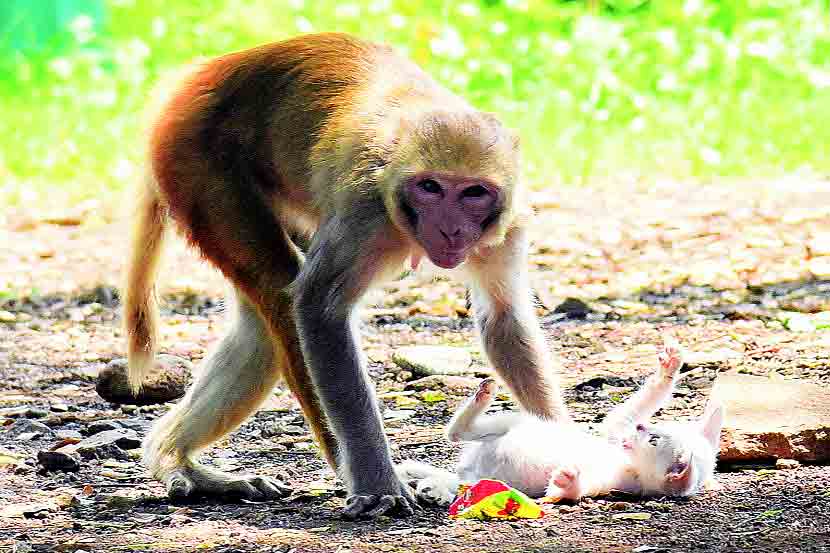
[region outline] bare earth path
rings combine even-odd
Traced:
[[[114,419],[141,432],[168,407],[119,407],[103,401],[94,391],[96,371],[123,352],[114,287],[120,277],[124,225],[93,209],[79,216],[9,212],[0,217],[0,358],[0,551],[284,551],[639,551],[830,551],[830,466],[806,465],[790,470],[771,470],[771,466],[720,467],[721,489],[683,501],[618,497],[550,507],[539,521],[487,522],[450,520],[441,509],[429,509],[414,519],[349,524],[338,519],[344,492],[315,453],[294,400],[278,390],[262,411],[207,457],[223,469],[279,475],[297,491],[285,501],[264,503],[203,501],[171,506],[159,485],[146,477],[135,457],[88,459],[77,473],[40,473],[35,456],[75,431],[86,436],[92,425]],[[793,332],[780,323],[786,310],[807,314],[830,309],[830,183],[792,180],[773,183],[638,187],[551,192],[535,197],[539,212],[534,228],[533,279],[550,345],[563,360],[562,381],[577,420],[592,424],[654,366],[654,346],[662,329],[671,328],[692,352],[720,352],[680,389],[679,398],[659,416],[667,418],[697,417],[718,371],[733,371],[830,385],[830,331]],[[387,428],[398,458],[416,458],[451,467],[459,451],[444,442],[440,432],[463,393],[440,388],[443,398],[405,391],[412,375],[392,364],[389,354],[400,345],[445,344],[477,347],[468,318],[464,287],[443,277],[409,275],[388,286],[368,303],[363,333],[376,383],[386,408]],[[176,241],[165,264],[164,351],[199,360],[221,331],[221,280]],[[14,435],[6,429],[24,417],[47,425],[53,434]],[[566,314],[552,312],[568,297],[584,300]],[[604,377],[607,386],[574,387],[595,377]],[[513,407],[506,396],[497,409]]]

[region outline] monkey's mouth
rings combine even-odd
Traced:
[[[461,250],[447,250],[435,253],[430,253],[429,256],[430,260],[438,267],[446,269],[453,269],[465,261],[467,254],[466,248]]]

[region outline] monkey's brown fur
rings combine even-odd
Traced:
[[[302,37],[220,57],[198,68],[174,93],[153,125],[150,140],[151,174],[139,199],[125,293],[125,311],[131,384],[137,389],[154,361],[158,318],[153,283],[168,217],[173,219],[191,244],[233,283],[239,294],[238,323],[213,354],[188,396],[157,424],[144,449],[153,473],[167,482],[171,495],[195,490],[270,494],[274,488],[257,479],[241,482],[198,465],[191,456],[243,422],[269,392],[275,374],[280,373],[298,399],[325,455],[351,487],[350,514],[379,514],[401,503],[395,497],[412,499],[404,489],[397,491],[377,409],[363,374],[348,316],[367,287],[411,257],[434,254],[411,220],[421,215],[406,209],[406,192],[421,175],[435,175],[449,193],[457,187],[459,198],[498,189],[498,202],[478,233],[461,243],[478,290],[479,322],[488,354],[524,406],[542,416],[565,416],[554,377],[546,373],[550,361],[533,314],[526,282],[524,225],[526,210],[518,177],[517,141],[490,115],[476,111],[391,50],[336,33]],[[288,235],[315,232],[306,262]],[[225,385],[207,381],[227,377]],[[239,371],[238,379],[222,371]]]

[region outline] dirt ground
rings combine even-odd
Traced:
[[[96,371],[123,353],[115,288],[120,276],[125,224],[95,207],[77,217],[8,211],[0,225],[0,343],[0,552],[55,551],[363,552],[468,551],[656,552],[661,551],[830,551],[830,466],[814,464],[781,471],[767,465],[719,466],[718,480],[723,488],[686,499],[614,497],[546,507],[546,516],[534,521],[489,522],[450,520],[442,509],[428,508],[413,518],[352,523],[338,519],[346,493],[316,454],[296,403],[287,392],[278,389],[261,411],[205,457],[221,469],[278,476],[296,490],[287,500],[260,503],[203,498],[184,504],[170,504],[160,485],[148,478],[132,450],[127,458],[84,460],[79,472],[41,472],[35,454],[56,445],[60,437],[11,437],[2,429],[25,417],[45,424],[54,432],[87,434],[92,424],[115,420],[142,433],[168,406],[116,406],[101,399],[94,391]],[[705,363],[679,389],[676,400],[658,415],[664,420],[698,417],[718,371],[729,371],[830,384],[830,334],[822,330],[788,329],[786,312],[810,314],[830,309],[830,183],[794,180],[689,187],[672,184],[558,191],[534,196],[539,212],[533,228],[532,277],[548,342],[562,361],[561,380],[576,420],[592,426],[654,368],[654,350],[667,328],[692,352],[734,352]],[[444,399],[402,393],[413,376],[392,364],[389,354],[401,345],[440,344],[471,346],[483,375],[489,368],[478,352],[463,285],[442,275],[409,274],[384,288],[366,304],[363,337],[396,459],[413,458],[451,468],[460,450],[444,441],[440,431],[463,396],[443,389]],[[199,361],[223,328],[221,279],[181,245],[174,242],[165,265],[163,351]],[[564,313],[554,311],[567,297],[582,300]],[[494,409],[515,408],[507,396]]]

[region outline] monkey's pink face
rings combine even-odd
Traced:
[[[478,243],[487,227],[497,219],[503,208],[502,192],[499,187],[488,181],[481,179],[432,173],[421,173],[409,179],[404,185],[401,208],[411,225],[416,238],[432,262],[439,267],[450,269],[456,267],[464,261],[472,248]]]

